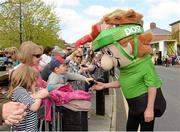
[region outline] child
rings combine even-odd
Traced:
[[[87,78],[84,76],[79,74],[73,73],[68,72],[68,66],[69,68],[68,63],[70,61],[66,60],[65,60],[58,56],[56,56],[52,58],[50,63],[50,67],[52,71],[52,72],[49,77],[48,80],[48,91],[51,91],[60,87],[66,84],[68,80],[72,80],[87,81],[85,82],[89,83],[89,81],[93,81],[93,78]]]
[[[47,89],[43,89],[36,92],[35,85],[36,87],[36,80],[38,76],[38,74],[36,70],[29,66],[24,64],[21,64],[20,66],[11,73],[10,80],[10,87],[8,93],[8,98],[9,98],[13,101],[22,103],[27,106],[27,115],[24,120],[17,125],[14,125],[13,127],[13,131],[37,131],[37,125],[38,121],[37,116],[37,111],[39,108],[41,104],[41,99],[42,99],[48,96],[48,92]]]

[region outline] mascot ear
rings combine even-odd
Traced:
[[[134,11],[135,10],[131,9],[126,12],[126,16],[130,18],[136,18],[137,20],[137,16],[140,21],[143,17],[143,15]]]
[[[131,17],[135,16],[135,11],[131,9],[127,11],[126,14],[127,17]]]
[[[138,40],[142,42],[141,43],[145,45],[149,45],[152,39],[152,33],[148,32],[144,33],[140,35],[138,35]]]
[[[143,25],[143,19],[142,21],[143,15],[141,14],[136,12],[132,9],[131,9],[127,11],[125,15],[126,17],[126,19],[132,20],[129,22],[133,23],[137,23],[141,25]]]

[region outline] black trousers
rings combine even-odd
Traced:
[[[131,99],[126,99],[128,103],[129,108],[129,112],[127,124],[127,131],[137,131],[139,124],[140,126],[140,130],[143,131],[153,131],[154,127],[154,120],[150,122],[145,122],[144,117],[144,112],[146,109],[148,101],[148,94],[146,93],[144,94],[139,96]],[[165,111],[166,109],[166,101],[162,93],[161,88],[158,88],[156,94],[156,96],[154,106],[154,117],[161,117]]]
[[[144,113],[140,114],[141,115],[137,115],[131,114],[129,112],[127,123],[126,130],[129,131],[137,131],[140,124],[140,131],[153,131],[154,129],[154,121],[156,120],[154,120],[150,122],[145,122],[144,117]]]

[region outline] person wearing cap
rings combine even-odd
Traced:
[[[50,64],[50,68],[52,71],[52,72],[49,77],[48,80],[48,91],[51,91],[60,87],[67,84],[68,80],[72,80],[87,81],[85,82],[89,83],[89,81],[93,81],[93,78],[87,78],[84,76],[76,73],[72,73],[68,72],[69,64],[68,66],[69,60],[65,60],[59,56],[54,56],[51,60]]]

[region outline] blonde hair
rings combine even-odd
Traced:
[[[5,48],[4,51],[4,53],[9,53],[9,48]]]
[[[9,54],[17,54],[18,53],[18,49],[15,47],[10,47],[8,50]]]
[[[73,62],[74,61],[76,56],[79,55],[83,56],[82,55],[82,52],[77,50],[73,53],[72,58]]]
[[[9,50],[9,55],[10,55],[12,60],[15,61],[17,60],[17,55],[19,51],[18,50],[16,47],[10,47]]]
[[[22,63],[28,64],[32,64],[32,59],[34,54],[43,54],[43,47],[36,44],[31,41],[25,41],[27,42],[23,42],[20,47],[19,51],[18,58]]]
[[[11,98],[13,92],[16,87],[22,87],[26,89],[27,89],[27,91],[35,92],[32,89],[32,84],[35,83],[38,76],[38,72],[36,70],[29,66],[25,64],[21,64],[18,68],[13,71],[12,72],[10,76],[10,86],[9,88],[7,97],[10,98]]]

